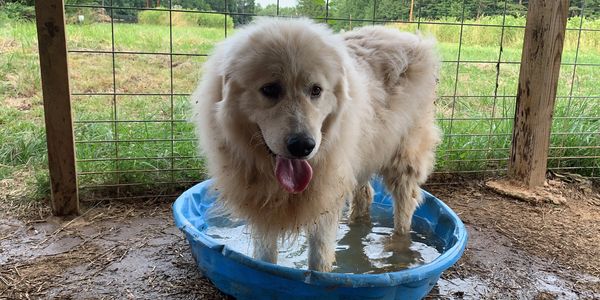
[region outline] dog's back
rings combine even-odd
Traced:
[[[349,53],[356,63],[358,73],[364,78],[360,81],[370,82],[365,87],[368,91],[365,99],[356,99],[357,102],[367,102],[371,113],[360,115],[362,126],[361,142],[358,146],[360,166],[357,180],[363,181],[369,178],[373,172],[380,172],[382,167],[386,165],[398,155],[398,151],[402,152],[405,159],[419,152],[429,154],[439,140],[439,132],[434,125],[434,105],[436,84],[439,66],[439,57],[435,49],[435,41],[417,35],[379,26],[372,26],[354,30],[343,35]],[[433,163],[433,155],[427,155],[429,162],[417,164],[423,167],[416,167],[421,182],[430,173]]]
[[[383,27],[376,26],[374,27],[365,27],[343,34],[350,53],[359,63],[370,68],[373,74],[384,86],[390,92],[395,88],[404,84],[403,79],[407,79],[410,81],[426,79],[426,85],[435,82],[439,66],[439,60],[435,50],[434,41],[417,35]],[[416,78],[421,76],[430,78]]]

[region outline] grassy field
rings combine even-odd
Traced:
[[[197,158],[192,126],[184,121],[189,117],[188,95],[193,89],[199,77],[204,57],[198,56],[149,54],[112,54],[71,53],[69,58],[75,127],[79,180],[83,195],[99,197],[117,184],[129,184],[119,188],[119,196],[139,194],[149,186],[161,188],[163,193],[174,192],[180,185],[173,182],[201,180],[204,176],[203,161]],[[449,25],[429,25],[421,29],[438,37],[444,62],[440,79],[438,109],[439,124],[446,136],[439,149],[437,171],[475,171],[505,169],[509,151],[519,68],[522,28],[508,28],[505,32],[505,44],[501,54],[498,46],[501,32],[496,28],[464,26],[463,41],[459,44],[459,27],[442,28]],[[0,111],[0,180],[20,180],[32,187],[30,197],[38,197],[48,193],[43,119],[35,24],[23,22],[8,22],[0,33],[0,94],[3,102]],[[597,177],[600,166],[600,88],[596,82],[600,75],[600,66],[581,65],[574,69],[573,62],[600,65],[600,32],[586,32],[581,36],[580,51],[576,54],[577,31],[568,31],[564,55],[556,106],[549,165]],[[169,26],[126,24],[114,24],[114,49],[118,51],[139,51],[148,53],[207,54],[224,36],[223,29],[175,26],[170,33]],[[111,24],[68,25],[68,46],[70,50],[113,50]],[[155,95],[125,95],[134,93]],[[457,67],[459,54],[461,62]]]

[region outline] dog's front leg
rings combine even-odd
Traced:
[[[351,207],[351,213],[349,219],[350,224],[370,223],[370,209],[373,199],[374,191],[369,182],[362,185],[357,186],[354,191],[352,196]]]
[[[277,234],[263,234],[265,235],[255,236],[253,240],[253,257],[256,259],[276,264],[277,262]]]
[[[308,265],[309,269],[319,271],[326,272],[331,271],[335,258],[335,243],[338,226],[338,214],[335,212],[324,212],[309,229],[309,236],[308,238],[309,246]]]

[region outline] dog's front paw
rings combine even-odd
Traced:
[[[339,219],[337,214],[327,214],[325,215],[321,215],[309,234],[308,241],[309,245],[308,264],[309,269],[318,271],[327,272],[331,271],[333,264],[335,261],[336,234],[338,228],[337,223]]]
[[[261,237],[255,237],[253,240],[254,247],[253,252],[253,257],[259,260],[276,264],[277,262],[277,239],[276,235],[266,235]]]
[[[310,248],[309,247],[308,267],[311,270],[319,271],[324,272],[328,272],[332,270],[335,259],[335,245],[330,243],[318,245],[312,244]],[[335,243],[335,240],[332,242]]]
[[[310,260],[309,263],[309,267],[307,267],[311,270],[322,272],[330,272],[333,268],[334,259],[328,262],[324,260],[316,260],[314,261]]]

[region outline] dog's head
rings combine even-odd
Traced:
[[[255,126],[267,147],[261,150],[275,159],[275,173],[281,185],[289,192],[296,193],[303,191],[311,180],[312,174],[310,159],[319,154],[328,130],[335,119],[347,92],[345,85],[345,67],[346,56],[342,40],[325,27],[306,20],[278,20],[262,20],[239,32],[226,44],[229,54],[223,61],[223,106],[228,110],[244,117],[251,124]]]

